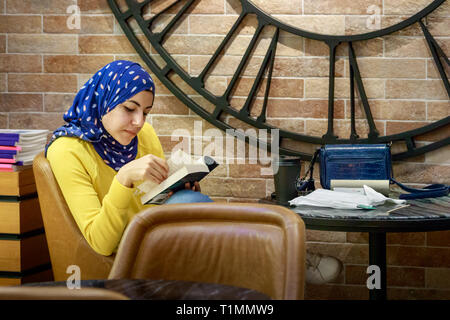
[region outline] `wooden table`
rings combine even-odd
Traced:
[[[381,272],[381,289],[373,289],[369,291],[371,300],[387,300],[386,289],[386,232],[421,232],[450,230],[450,196],[445,197],[415,200],[408,200],[409,206],[395,210],[388,214],[387,211],[392,210],[392,205],[386,205],[380,206],[375,210],[349,210],[303,206],[289,206],[289,209],[300,215],[304,222],[307,229],[331,231],[358,232],[369,232],[369,265],[375,265],[379,267]],[[268,198],[259,200],[260,203],[277,204],[274,200]]]
[[[81,280],[80,283],[81,288],[90,287],[106,289],[118,292],[134,300],[269,300],[270,297],[262,293],[249,289],[241,288],[232,286],[208,283],[203,283],[183,281],[179,281],[136,279],[117,279],[115,280]],[[51,282],[33,283],[22,285],[28,287],[66,286],[66,282]]]

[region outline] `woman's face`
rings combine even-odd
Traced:
[[[153,99],[153,93],[149,91],[142,91],[124,102],[118,105],[110,112],[103,116],[102,121],[103,126],[114,139],[123,145],[128,145],[141,129],[145,122],[147,114],[149,113],[152,107]]]

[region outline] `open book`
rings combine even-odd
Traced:
[[[167,162],[169,169],[168,178],[159,184],[149,180],[144,182],[137,187],[139,191],[144,193],[141,197],[141,204],[163,204],[167,199],[170,191],[176,192],[185,188],[185,183],[190,182],[192,187],[195,181],[199,181],[211,172],[211,171],[219,165],[214,159],[208,156],[201,157],[194,162],[191,156],[178,149]]]

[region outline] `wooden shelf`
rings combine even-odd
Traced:
[[[50,264],[45,264],[32,269],[28,270],[24,272],[0,272],[0,286],[15,286],[33,282],[41,282],[52,281],[53,277],[51,266]]]
[[[53,277],[51,270],[50,257],[44,231],[43,224],[32,167],[27,166],[21,168],[15,172],[0,172],[0,285],[18,285],[29,282],[51,281]]]
[[[37,192],[36,191],[36,187],[34,179],[33,171],[31,166],[25,166],[20,168],[15,172],[0,172],[0,195],[7,196],[21,196]]]
[[[34,198],[16,201],[5,201],[5,199],[0,198],[0,234],[21,234],[38,229],[43,228],[43,223],[38,198],[34,196]]]
[[[1,271],[12,272],[22,272],[33,268],[43,264],[50,263],[50,259],[46,239],[42,229],[40,234],[29,236],[19,239],[8,239],[8,237],[4,235],[0,235],[0,265]]]

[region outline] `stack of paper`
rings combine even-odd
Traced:
[[[405,200],[398,200],[387,197],[364,184],[364,194],[345,192],[334,191],[323,189],[318,189],[307,195],[295,198],[288,202],[292,205],[306,205],[342,209],[371,209],[386,202],[392,202],[398,204],[402,204],[406,202]]]
[[[35,156],[39,153],[44,150],[47,140],[48,130],[36,130],[26,129],[22,130],[14,129],[0,129],[0,171],[16,171],[17,166],[31,165]]]

